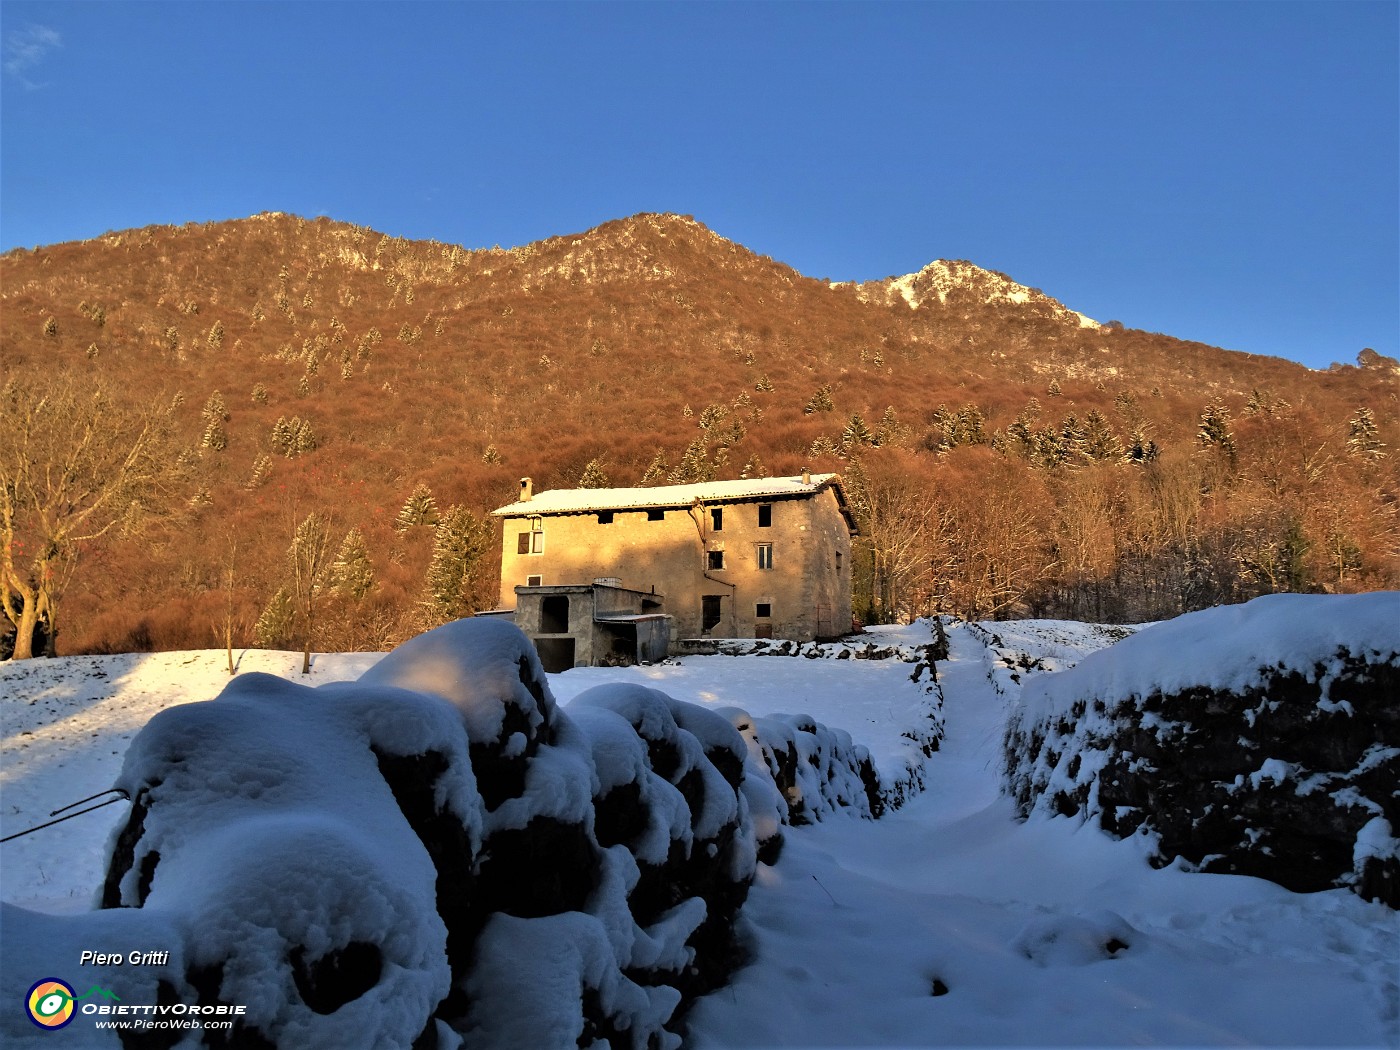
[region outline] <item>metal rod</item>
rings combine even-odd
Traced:
[[[14,834],[0,838],[0,843],[7,842],[11,840],[63,822],[78,816],[120,801],[129,801],[124,792],[122,797],[112,798],[106,801],[90,807]]]
[[[125,799],[129,799],[129,794],[125,789],[113,788],[95,794],[50,812],[50,816],[57,816],[58,814],[108,794],[117,794]]]

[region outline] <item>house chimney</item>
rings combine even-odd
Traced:
[[[527,502],[531,500],[533,495],[533,490],[532,479],[529,477],[525,477],[520,480],[520,502]]]
[[[804,468],[801,478],[803,484],[810,486],[811,484],[811,476],[810,469]]]

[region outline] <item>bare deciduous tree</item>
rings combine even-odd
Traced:
[[[310,657],[315,630],[317,601],[327,586],[331,557],[331,524],[326,516],[313,511],[296,526],[288,556],[299,627],[303,637],[303,674],[310,674]]]
[[[17,632],[12,659],[31,658],[36,628],[42,627],[52,646],[57,627],[57,603],[82,548],[119,528],[134,527],[153,496],[174,476],[175,468],[166,446],[169,411],[154,404],[137,409],[123,408],[100,387],[68,377],[19,377],[9,380],[0,392],[0,587],[0,605]]]

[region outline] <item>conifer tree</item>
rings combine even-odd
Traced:
[[[259,616],[254,626],[254,637],[256,645],[262,648],[276,649],[285,648],[290,644],[295,614],[295,608],[291,596],[285,587],[279,587]]]
[[[901,443],[906,429],[900,421],[892,405],[886,407],[880,421],[875,429],[875,444],[882,446]]]
[[[205,422],[205,428],[202,440],[202,446],[215,451],[222,451],[227,445],[227,437],[223,424],[229,417],[221,394],[217,389],[209,397],[202,411],[202,418]]]
[[[959,410],[953,420],[953,433],[954,443],[958,445],[982,444],[986,442],[985,427],[985,416],[977,405],[969,403]]]
[[[842,435],[842,447],[847,452],[874,443],[874,434],[865,423],[861,416],[857,413],[852,415],[845,428]]]
[[[270,443],[274,449],[289,459],[303,452],[314,450],[318,443],[312,426],[309,420],[304,420],[299,417],[279,417],[273,426]]]
[[[1385,457],[1384,443],[1380,441],[1378,428],[1371,410],[1366,407],[1360,407],[1349,422],[1349,432],[1346,444],[1349,451],[1354,455],[1373,461]]]
[[[450,506],[435,528],[433,554],[427,571],[424,604],[434,625],[470,615],[476,611],[476,591],[481,567],[490,548],[492,536],[490,527],[465,507],[455,504]]]
[[[401,532],[420,525],[435,525],[439,519],[436,500],[427,484],[420,482],[402,507],[396,519],[396,529]]]
[[[1083,451],[1087,458],[1098,461],[1110,461],[1120,459],[1124,453],[1123,444],[1114,432],[1105,417],[1096,409],[1090,409],[1085,418]]]
[[[1217,398],[1201,414],[1198,427],[1198,441],[1203,447],[1217,449],[1233,462],[1237,451],[1232,430],[1229,424],[1229,413],[1221,401]]]
[[[331,568],[331,586],[338,595],[360,601],[374,588],[375,576],[373,566],[369,558],[364,536],[360,528],[354,527],[345,536]]]
[[[587,463],[577,484],[578,488],[588,489],[608,487],[609,481],[608,477],[603,470],[599,459],[595,457]]]
[[[640,481],[640,486],[649,487],[662,483],[666,480],[668,469],[663,451],[658,451],[646,469]]]
[[[222,423],[215,421],[210,421],[206,425],[201,441],[202,446],[213,451],[223,451],[227,446],[227,436]]]
[[[201,418],[206,422],[216,421],[221,422],[227,421],[229,417],[224,400],[220,391],[216,390],[209,396],[201,413]]]
[[[1127,461],[1140,465],[1145,465],[1157,459],[1160,454],[1160,449],[1155,441],[1149,438],[1144,423],[1133,427],[1125,454]]]
[[[759,455],[755,453],[749,457],[742,469],[740,476],[741,479],[763,478],[768,476],[768,472]]]
[[[1087,449],[1087,432],[1085,427],[1074,413],[1069,413],[1062,422],[1060,435],[1064,462],[1077,462],[1088,458]]]
[[[255,460],[250,478],[245,484],[245,488],[250,489],[256,488],[264,482],[271,472],[272,460],[268,454],[262,452]]]
[[[831,395],[831,389],[829,385],[823,385],[811,397],[804,408],[804,414],[812,414],[818,412],[827,412],[835,410]]]
[[[715,470],[709,456],[707,443],[703,434],[693,440],[686,450],[677,466],[670,474],[668,479],[671,484],[687,484],[714,481]]]

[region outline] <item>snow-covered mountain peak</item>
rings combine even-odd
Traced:
[[[935,260],[915,273],[856,285],[857,293],[863,300],[893,304],[902,299],[912,310],[934,301],[941,305],[959,301],[968,301],[986,304],[1038,305],[1047,308],[1063,321],[1085,328],[1100,328],[1099,322],[1070,309],[1038,290],[1019,284],[1004,274],[982,268],[964,260]]]

